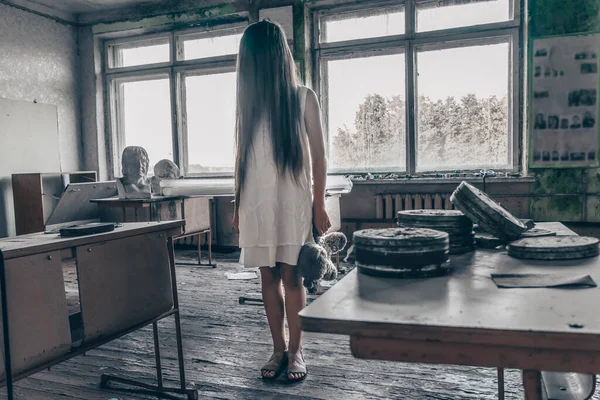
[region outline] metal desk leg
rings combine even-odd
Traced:
[[[168,388],[163,386],[162,379],[162,371],[160,359],[160,355],[157,324],[154,322],[153,329],[155,334],[154,339],[157,374],[158,385],[151,385],[106,374],[103,374],[101,378],[101,386],[106,387],[111,381],[127,385],[139,387],[147,390],[165,395],[174,394],[181,394],[186,396],[187,400],[198,400],[198,393],[197,389],[190,389],[186,388],[185,371],[183,352],[178,298],[176,278],[173,239],[169,237],[168,242],[169,260],[172,279],[173,302],[175,311],[174,314],[176,333],[180,383],[180,388]]]
[[[205,266],[210,266],[213,268],[217,267],[216,263],[213,263],[212,256],[212,229],[207,229],[209,230],[202,231],[197,235],[198,245],[197,244],[198,252],[198,265]],[[206,235],[208,252],[208,264],[203,264],[201,260],[201,238],[204,233]]]
[[[6,380],[6,384],[7,400],[13,400],[13,378],[11,357],[9,327],[6,282],[6,278],[4,258],[2,251],[0,251],[0,294],[2,314],[4,345],[5,372]]]
[[[198,233],[197,238],[197,243],[198,261],[198,265],[202,265],[201,256],[201,251],[202,253],[201,246],[201,241],[202,233]]]
[[[207,235],[208,254],[208,258],[209,264],[210,265],[214,268],[218,267],[217,266],[216,263],[213,263],[212,258],[212,229],[209,229]]]
[[[155,352],[156,367],[157,377],[157,383],[159,388],[163,388],[162,368],[161,364],[160,345],[159,339],[158,326],[157,322],[153,322],[153,332]]]

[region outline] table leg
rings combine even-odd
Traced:
[[[210,265],[214,268],[216,268],[216,264],[213,264],[212,259],[212,229],[209,229],[208,234],[207,232],[208,240],[207,238],[208,248],[208,255],[209,265]]]
[[[174,315],[176,331],[177,350],[180,376],[180,385],[182,390],[186,389],[185,369],[183,351],[181,330],[178,295],[177,289],[175,264],[173,238],[168,238],[168,244],[169,258],[171,270],[172,278],[173,304],[177,310]]]
[[[201,265],[202,265],[201,258],[201,242],[202,234],[200,233],[196,236],[197,238],[197,242],[198,260],[198,264]]]
[[[524,389],[524,396],[525,400],[542,400],[541,372],[533,370],[524,370],[522,373],[522,377]]]
[[[153,322],[153,332],[155,352],[156,369],[157,375],[157,382],[158,388],[163,388],[163,382],[162,371],[160,351],[160,343],[159,339],[158,326],[157,322]]]
[[[503,368],[499,368],[497,369],[498,383],[498,400],[503,400],[505,399],[504,386],[504,370]]]

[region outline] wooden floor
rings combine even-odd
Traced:
[[[177,251],[177,275],[182,313],[182,323],[187,379],[188,385],[197,387],[201,398],[216,399],[351,399],[436,399],[441,400],[496,399],[496,370],[479,368],[406,364],[357,360],[351,356],[347,337],[313,334],[305,334],[305,355],[309,368],[309,376],[302,384],[290,385],[284,381],[266,382],[260,379],[259,368],[270,354],[271,348],[266,319],[262,305],[239,305],[238,296],[259,292],[260,280],[228,280],[223,273],[243,271],[237,263],[237,254],[217,255],[218,269],[190,265],[194,260],[192,251]],[[154,396],[99,388],[99,378],[102,373],[111,373],[142,380],[152,383],[154,378],[154,357],[151,330],[146,328],[78,357],[16,383],[16,398],[32,400],[83,399],[87,400],[156,399]],[[172,318],[160,322],[164,376],[169,384],[175,385],[177,381],[175,351],[175,339]],[[506,371],[506,399],[522,399],[520,375],[517,371]],[[76,294],[76,286],[68,285],[70,299]],[[73,284],[74,275],[71,270],[67,279]]]

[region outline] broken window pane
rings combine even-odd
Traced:
[[[220,172],[229,173],[233,172],[234,162],[234,144],[236,97],[236,72],[205,75],[191,76],[185,77],[185,102],[187,114],[187,137],[188,173]]]
[[[121,132],[124,137],[124,146],[141,146],[147,151],[150,159],[149,171],[151,176],[155,164],[162,159],[173,160],[173,149],[171,115],[170,88],[169,78],[119,83],[119,90],[122,96],[122,103],[119,109],[122,121]]]
[[[508,42],[498,44],[473,46],[427,51],[419,51],[417,57],[418,78],[417,87],[418,98],[417,121],[417,171],[464,169],[487,167],[507,167],[509,163],[509,74],[510,46]]]
[[[424,32],[491,23],[506,21],[512,19],[510,3],[514,0],[481,0],[477,1],[467,0],[432,0],[423,2],[417,4],[417,32]]]
[[[329,136],[329,165],[331,169],[344,170],[368,170],[372,171],[392,169],[396,171],[405,169],[405,67],[403,54],[389,55],[326,61],[328,83],[327,94],[327,105]]]
[[[363,11],[359,12],[333,15],[323,18],[321,26],[321,42],[332,42],[348,40],[370,38],[401,34],[405,33],[405,15],[403,9],[399,8],[395,8],[382,11],[370,12]]]

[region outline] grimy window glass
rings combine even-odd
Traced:
[[[332,6],[313,7],[315,75],[325,121],[330,164],[338,172],[389,172],[410,173],[491,168],[513,172],[518,166],[520,84],[522,80],[520,42],[520,0],[407,0],[397,2],[383,0]]]

